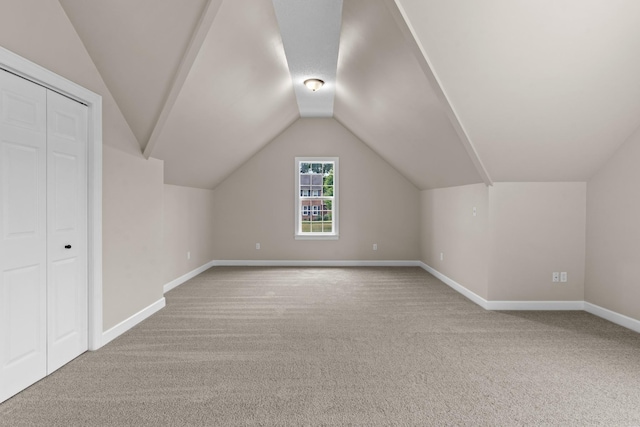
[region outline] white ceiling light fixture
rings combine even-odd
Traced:
[[[324,85],[324,81],[320,79],[312,78],[304,81],[304,85],[309,89],[314,92],[318,90]]]
[[[281,35],[288,68],[290,72],[301,118],[302,117],[333,117],[333,108],[336,84],[337,64],[341,29],[343,0],[272,0]],[[323,83],[322,90],[317,90],[321,87],[317,81]]]

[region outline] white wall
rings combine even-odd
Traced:
[[[162,228],[162,163],[156,160],[144,160],[139,145],[64,11],[57,0],[0,0],[0,45],[82,86],[103,96],[103,142],[105,146],[103,159],[103,329],[108,329],[155,302],[162,297],[162,277],[160,271]]]
[[[584,296],[585,241],[586,213],[586,183],[496,183],[489,190],[490,232],[489,301],[582,301]],[[568,272],[568,283],[552,283],[552,272]]]
[[[107,330],[163,297],[162,276],[163,263],[161,258],[163,217],[163,162],[155,159],[146,160],[129,155],[106,145],[103,152],[104,166],[103,191],[103,328]]]
[[[214,191],[164,184],[164,205],[163,250],[163,283],[168,283],[177,278],[198,268],[214,259]],[[189,251],[190,259],[186,256]]]
[[[488,188],[482,184],[423,191],[421,197],[421,259],[428,265],[480,296],[490,301],[582,301],[584,297],[586,192],[586,183],[497,183]],[[568,272],[568,283],[552,283],[552,272]],[[472,215],[476,206],[476,218]],[[440,260],[441,251],[445,259]]]
[[[425,263],[483,298],[488,299],[489,237],[488,231],[489,211],[489,190],[483,183],[463,186],[421,191],[421,260]],[[477,214],[473,215],[474,206]],[[440,259],[441,252],[444,257]]]
[[[299,119],[224,181],[215,190],[215,259],[230,260],[415,260],[419,257],[418,220],[419,192],[412,184],[334,119]],[[294,240],[294,160],[295,156],[339,156],[339,207],[340,239],[331,241]],[[372,243],[378,243],[378,251],[372,251]],[[255,243],[261,243],[261,250],[255,250]]]
[[[640,130],[637,130],[621,148],[587,184],[587,241],[585,297],[586,301],[630,317],[640,320]]]

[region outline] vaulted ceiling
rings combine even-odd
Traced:
[[[640,3],[635,0],[543,0],[534,2],[527,0],[343,0],[333,116],[420,189],[497,181],[583,181],[593,174],[640,124]],[[300,115],[272,1],[224,0],[59,0],[146,155],[164,160],[166,183],[205,188],[214,187],[297,119]],[[323,2],[301,0],[317,8]]]

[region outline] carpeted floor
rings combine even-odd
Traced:
[[[640,335],[583,312],[491,312],[483,310],[419,268],[217,268],[211,269],[167,294],[166,308],[97,352],[87,353],[0,406],[0,426],[162,426],[203,425],[218,426],[249,425],[445,425],[625,426],[640,425]]]

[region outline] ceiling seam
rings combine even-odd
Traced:
[[[160,135],[164,127],[187,78],[211,27],[220,7],[222,0],[208,0],[200,19],[194,31],[191,39],[179,66],[169,92],[166,98],[161,111],[157,119],[152,132],[146,145],[143,152],[144,157],[148,159],[153,153]]]
[[[459,137],[466,151],[485,185],[492,186],[493,182],[480,157],[473,143],[469,137],[453,106],[446,93],[429,60],[426,52],[419,40],[404,10],[398,0],[389,0],[384,2],[396,23],[399,27],[410,47],[423,72],[431,84],[434,91],[437,95],[446,114]]]

